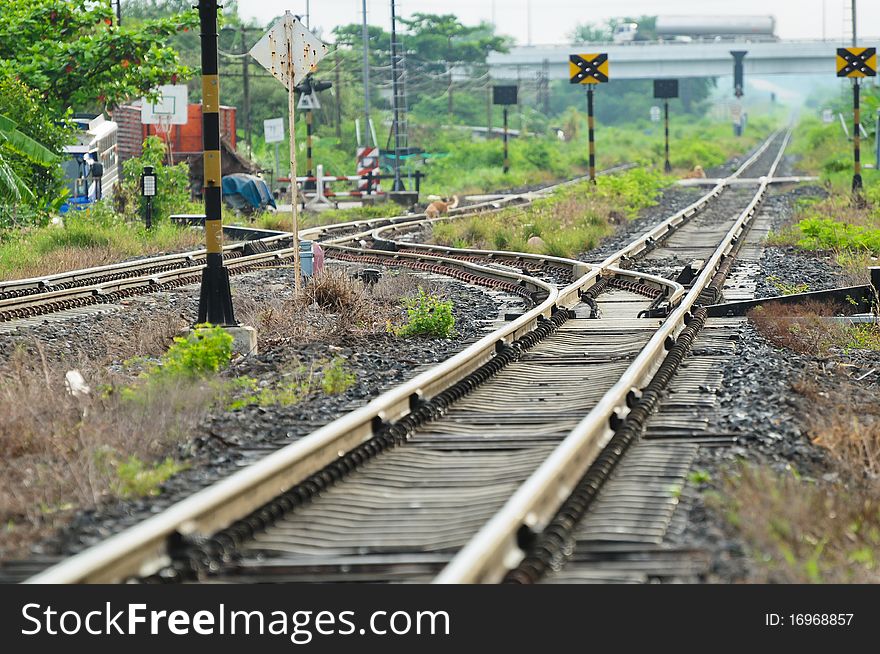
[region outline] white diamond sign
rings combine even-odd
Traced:
[[[294,85],[303,79],[308,73],[316,70],[317,63],[328,53],[327,46],[317,37],[306,29],[300,21],[288,11],[250,50],[250,55],[290,90],[291,86],[289,78],[289,67],[292,67]]]

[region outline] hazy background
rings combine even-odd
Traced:
[[[784,39],[822,39],[824,6],[824,38],[836,41],[850,38],[849,23],[844,24],[844,6],[850,4],[850,0],[706,0],[698,3],[691,0],[503,0],[402,0],[396,4],[398,15],[407,16],[417,12],[455,13],[464,24],[474,24],[484,20],[495,23],[498,32],[514,37],[519,44],[546,44],[567,42],[575,23],[602,22],[613,17],[665,14],[708,15],[742,14],[773,15],[777,18],[777,35]],[[310,25],[328,37],[331,30],[337,25],[361,21],[361,0],[310,0]],[[242,18],[254,18],[264,23],[288,10],[295,14],[305,14],[307,0],[240,0],[239,8]],[[880,0],[861,0],[858,4],[858,34],[866,36],[880,36]],[[390,4],[388,0],[367,0],[368,22],[390,29]]]

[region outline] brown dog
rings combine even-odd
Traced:
[[[691,173],[689,173],[684,177],[693,179],[696,178],[706,178],[706,175],[701,165],[696,165]]]
[[[451,202],[448,199],[444,201],[438,200],[432,202],[426,207],[425,214],[427,218],[436,218],[442,214],[446,214],[450,209],[455,209],[459,203],[459,199],[457,195],[454,195]]]

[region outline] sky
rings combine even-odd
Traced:
[[[692,0],[450,0],[400,0],[397,4],[397,14],[406,17],[416,12],[433,13],[455,13],[464,24],[474,24],[484,20],[495,23],[498,32],[514,37],[518,44],[553,44],[566,43],[574,26],[581,23],[598,22],[626,15],[656,15],[661,14],[684,15],[775,15],[777,35],[784,39],[827,39],[839,42],[845,36],[848,45],[850,25],[847,12],[846,26],[844,31],[844,6],[850,6],[850,0],[706,0],[696,3]],[[328,40],[335,25],[361,22],[362,0],[309,0],[310,26]],[[240,15],[265,23],[288,10],[297,15],[305,15],[307,0],[239,0]],[[857,5],[858,35],[880,37],[880,0],[859,0]],[[367,0],[368,23],[390,29],[390,0]]]

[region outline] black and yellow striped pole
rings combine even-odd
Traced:
[[[307,139],[306,149],[307,163],[307,176],[312,178],[313,174],[312,146],[313,144],[313,112],[310,108],[306,113]]]
[[[860,151],[860,87],[859,78],[853,79],[853,100],[854,114],[853,135],[854,157],[854,173],[852,183],[852,193],[859,193],[863,187],[861,172]]]
[[[669,152],[669,105],[668,100],[664,100],[664,125],[665,147],[665,157],[664,170],[666,174],[671,173],[671,166]]]
[[[589,85],[587,89],[588,119],[588,132],[589,154],[589,178],[591,183],[596,184],[595,153],[594,130],[594,113],[593,90],[593,86]]]
[[[836,60],[837,77],[853,78],[853,130],[854,170],[852,184],[852,191],[855,196],[859,196],[863,186],[861,173],[860,150],[861,131],[860,120],[860,77],[875,77],[877,73],[877,57],[876,48],[856,47],[855,42],[855,25],[853,32],[853,46],[848,48],[838,48]]]
[[[509,173],[508,131],[508,108],[505,104],[503,108],[503,173]]]
[[[202,91],[203,164],[204,170],[205,229],[207,257],[206,266],[203,271],[198,314],[198,323],[208,323],[227,326],[236,325],[227,270],[223,264],[222,249],[222,205],[221,188],[222,174],[220,142],[219,100],[217,0],[199,0],[198,6],[201,30]]]
[[[607,53],[594,53],[590,54],[573,54],[569,56],[569,70],[570,84],[587,84],[588,129],[589,157],[588,161],[590,182],[596,185],[595,157],[593,84],[609,82],[609,62]]]

